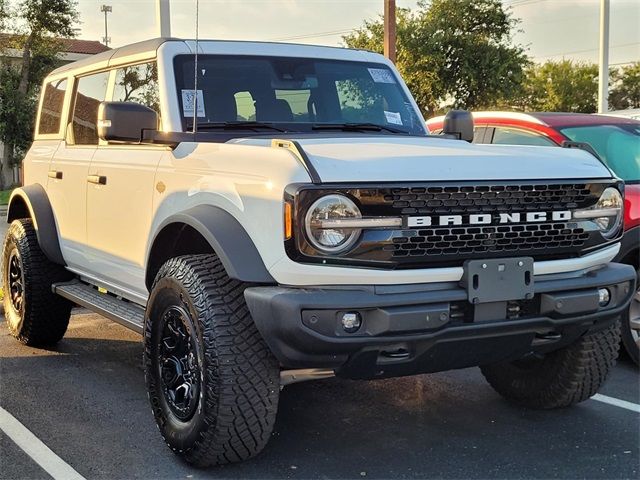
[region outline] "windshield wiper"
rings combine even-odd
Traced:
[[[271,123],[252,121],[229,121],[227,122],[197,122],[197,128],[205,130],[212,129],[257,129],[262,128],[279,131],[280,132],[284,132],[288,131]],[[193,125],[191,124],[187,124],[187,129],[192,131]]]
[[[319,123],[312,126],[312,130],[333,130],[356,131],[386,131],[394,133],[409,134],[407,131],[387,126],[371,123]]]

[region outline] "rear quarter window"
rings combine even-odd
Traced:
[[[38,125],[38,134],[58,134],[60,129],[62,112],[67,84],[67,79],[60,79],[46,84],[40,110],[40,117]]]

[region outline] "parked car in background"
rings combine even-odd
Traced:
[[[633,265],[640,276],[640,121],[632,118],[633,110],[615,112],[605,115],[566,113],[474,112],[474,143],[550,146],[561,146],[564,141],[574,141],[588,143],[606,165],[626,182],[625,216],[624,221],[625,232],[620,251],[615,260],[622,263]],[[623,321],[622,335],[624,346],[635,363],[638,364],[640,344],[640,288],[636,294]],[[442,131],[444,117],[435,117],[426,122],[431,133],[438,133]]]

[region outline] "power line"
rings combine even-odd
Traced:
[[[596,51],[600,50],[597,48],[590,49],[580,50],[574,51],[564,52],[553,54],[547,54],[539,55],[532,58],[536,59],[543,58],[560,56],[581,53],[587,53]],[[620,48],[632,46],[636,45],[640,45],[640,42],[634,42],[630,43],[617,45],[613,45],[610,47],[611,49],[616,48]]]
[[[513,0],[509,2],[506,2],[508,1],[503,2],[506,6],[513,7],[517,7],[547,1],[548,0]]]

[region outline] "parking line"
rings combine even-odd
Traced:
[[[607,396],[600,394],[596,394],[590,398],[597,401],[615,406],[639,413],[640,413],[640,405],[630,402]]]
[[[86,480],[81,475],[59,457],[39,439],[13,416],[0,406],[0,429],[17,445],[50,475],[57,480]]]

